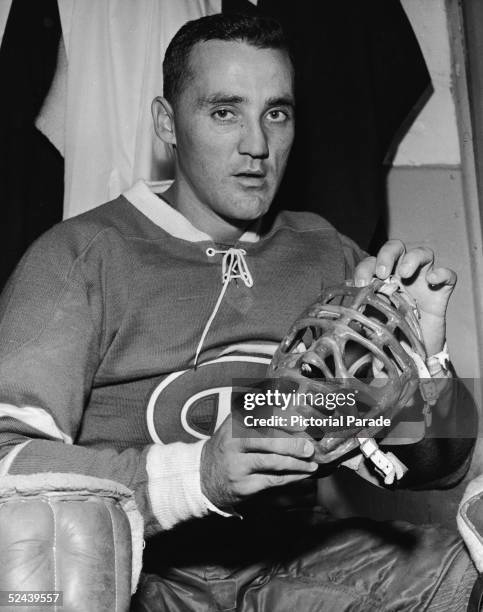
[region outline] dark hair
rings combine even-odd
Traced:
[[[191,50],[195,44],[212,40],[218,40],[238,42],[245,42],[258,48],[267,48],[285,50],[291,59],[288,43],[281,26],[278,21],[270,18],[239,14],[225,14],[221,13],[190,21],[183,25],[170,42],[163,63],[163,95],[171,104],[175,104],[185,83],[192,76],[189,65],[189,58]]]

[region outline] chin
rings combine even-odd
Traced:
[[[242,221],[248,221],[255,220],[265,215],[269,208],[272,201],[266,198],[252,197],[236,204],[233,211],[233,218]]]

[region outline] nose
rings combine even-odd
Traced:
[[[268,157],[269,151],[267,135],[263,126],[258,119],[254,119],[245,122],[241,129],[239,144],[239,153],[242,155],[248,155],[254,158],[259,158],[264,159]]]

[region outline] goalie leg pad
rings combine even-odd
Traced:
[[[66,612],[91,612],[95,610],[118,612],[127,611],[139,574],[142,549],[142,519],[135,506],[131,492],[118,483],[84,476],[48,473],[24,476],[10,476],[0,479],[0,591],[57,591],[62,593],[62,609]],[[137,575],[132,574],[133,551]]]
[[[457,522],[460,533],[466,544],[473,560],[479,572],[483,573],[483,474],[470,482],[467,487],[460,504],[457,516]]]

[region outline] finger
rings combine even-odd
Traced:
[[[317,463],[303,460],[288,456],[269,453],[252,453],[249,455],[250,459],[249,469],[251,473],[295,472],[313,473],[318,467]]]
[[[385,280],[390,275],[391,275],[397,263],[404,255],[406,251],[404,243],[399,240],[390,240],[384,244],[379,251],[376,258],[375,275],[382,280]]]
[[[426,275],[426,279],[429,284],[437,287],[438,288],[442,288],[443,286],[447,286],[452,289],[455,285],[457,281],[457,277],[456,273],[452,270],[447,268],[439,267],[437,268],[431,268]]]
[[[376,263],[376,257],[366,257],[363,261],[359,263],[355,270],[354,275],[355,287],[362,287],[367,286],[373,277],[375,273]]]
[[[281,421],[281,423],[277,425],[276,430],[290,434],[299,435],[305,432],[306,426],[299,420],[300,414],[303,410],[303,406],[298,406],[296,410],[291,408],[284,410],[284,415],[285,421]]]
[[[425,266],[428,266],[428,271],[434,262],[434,254],[431,249],[424,247],[418,247],[413,249],[412,249],[406,253],[401,258],[398,264],[396,272],[402,278],[410,278],[420,269]]]
[[[254,493],[265,489],[284,485],[305,479],[310,475],[306,473],[298,473],[294,474],[269,474],[271,475],[254,474],[250,477],[250,481],[247,488],[251,489],[250,493]]]
[[[269,438],[265,437],[263,438],[247,438],[242,441],[242,452],[263,452],[289,456],[299,458],[306,458],[311,457],[314,453],[314,447],[311,441],[304,437],[291,437]]]

